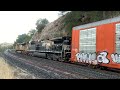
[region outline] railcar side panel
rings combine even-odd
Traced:
[[[96,47],[97,45],[96,51],[98,54],[98,56],[102,54],[103,54],[103,57],[101,57],[106,59],[106,61],[104,61],[102,59],[101,64],[102,66],[106,66],[111,67],[112,62],[111,58],[111,54],[114,53],[115,53],[115,23],[108,23],[110,24],[106,24],[98,26],[97,27],[97,40]]]
[[[76,57],[75,56],[79,50],[79,30],[72,30],[72,38],[71,51],[71,61],[76,62]]]

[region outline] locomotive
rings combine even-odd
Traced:
[[[42,40],[38,42],[39,41],[31,41],[28,43],[26,43],[22,44],[24,43],[18,44],[16,44],[15,49],[17,51],[21,51],[19,52],[24,53],[28,55],[41,57],[49,59],[63,61],[61,60],[68,61],[71,55],[71,37],[67,36],[63,36],[65,37],[59,37],[48,40]]]
[[[23,50],[30,55],[37,56],[45,57],[46,58],[56,60],[71,61],[69,62],[79,63],[83,64],[90,65],[98,66],[107,68],[120,69],[120,16],[119,16],[117,17],[116,17],[108,19],[90,23],[73,27],[72,30],[72,37],[67,36],[63,37],[56,38],[49,40],[45,40],[37,42],[33,41],[31,41],[28,45],[27,50]],[[16,49],[17,51],[17,48]]]

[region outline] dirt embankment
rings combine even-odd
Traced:
[[[8,64],[7,63],[1,56],[0,59],[0,79],[36,79],[38,78],[33,75],[24,70],[23,70],[20,68],[11,66]]]

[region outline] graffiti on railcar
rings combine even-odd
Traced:
[[[106,63],[106,64],[110,62],[108,58],[107,57],[108,53],[106,51],[102,51],[104,52],[100,52],[98,55],[95,53],[87,53],[81,52],[76,54],[77,61],[79,62],[83,62],[92,64],[105,63]]]
[[[120,54],[114,53],[116,54],[111,54],[111,59],[112,57],[113,62],[118,63],[120,63]]]
[[[97,64],[96,57],[96,53],[87,53],[81,52],[83,53],[77,53],[76,56],[78,62],[81,62],[93,64]]]
[[[108,64],[110,62],[108,58],[107,59],[108,52],[104,51],[102,53],[101,51],[97,57],[97,59],[99,63],[103,63]]]

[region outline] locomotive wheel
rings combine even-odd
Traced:
[[[53,54],[51,54],[50,57],[51,60],[53,60]]]
[[[48,59],[48,55],[46,53],[45,58],[46,59]]]
[[[53,55],[51,54],[47,54],[47,59],[52,60],[53,60]]]
[[[58,61],[62,61],[61,56],[60,58],[59,56]]]

